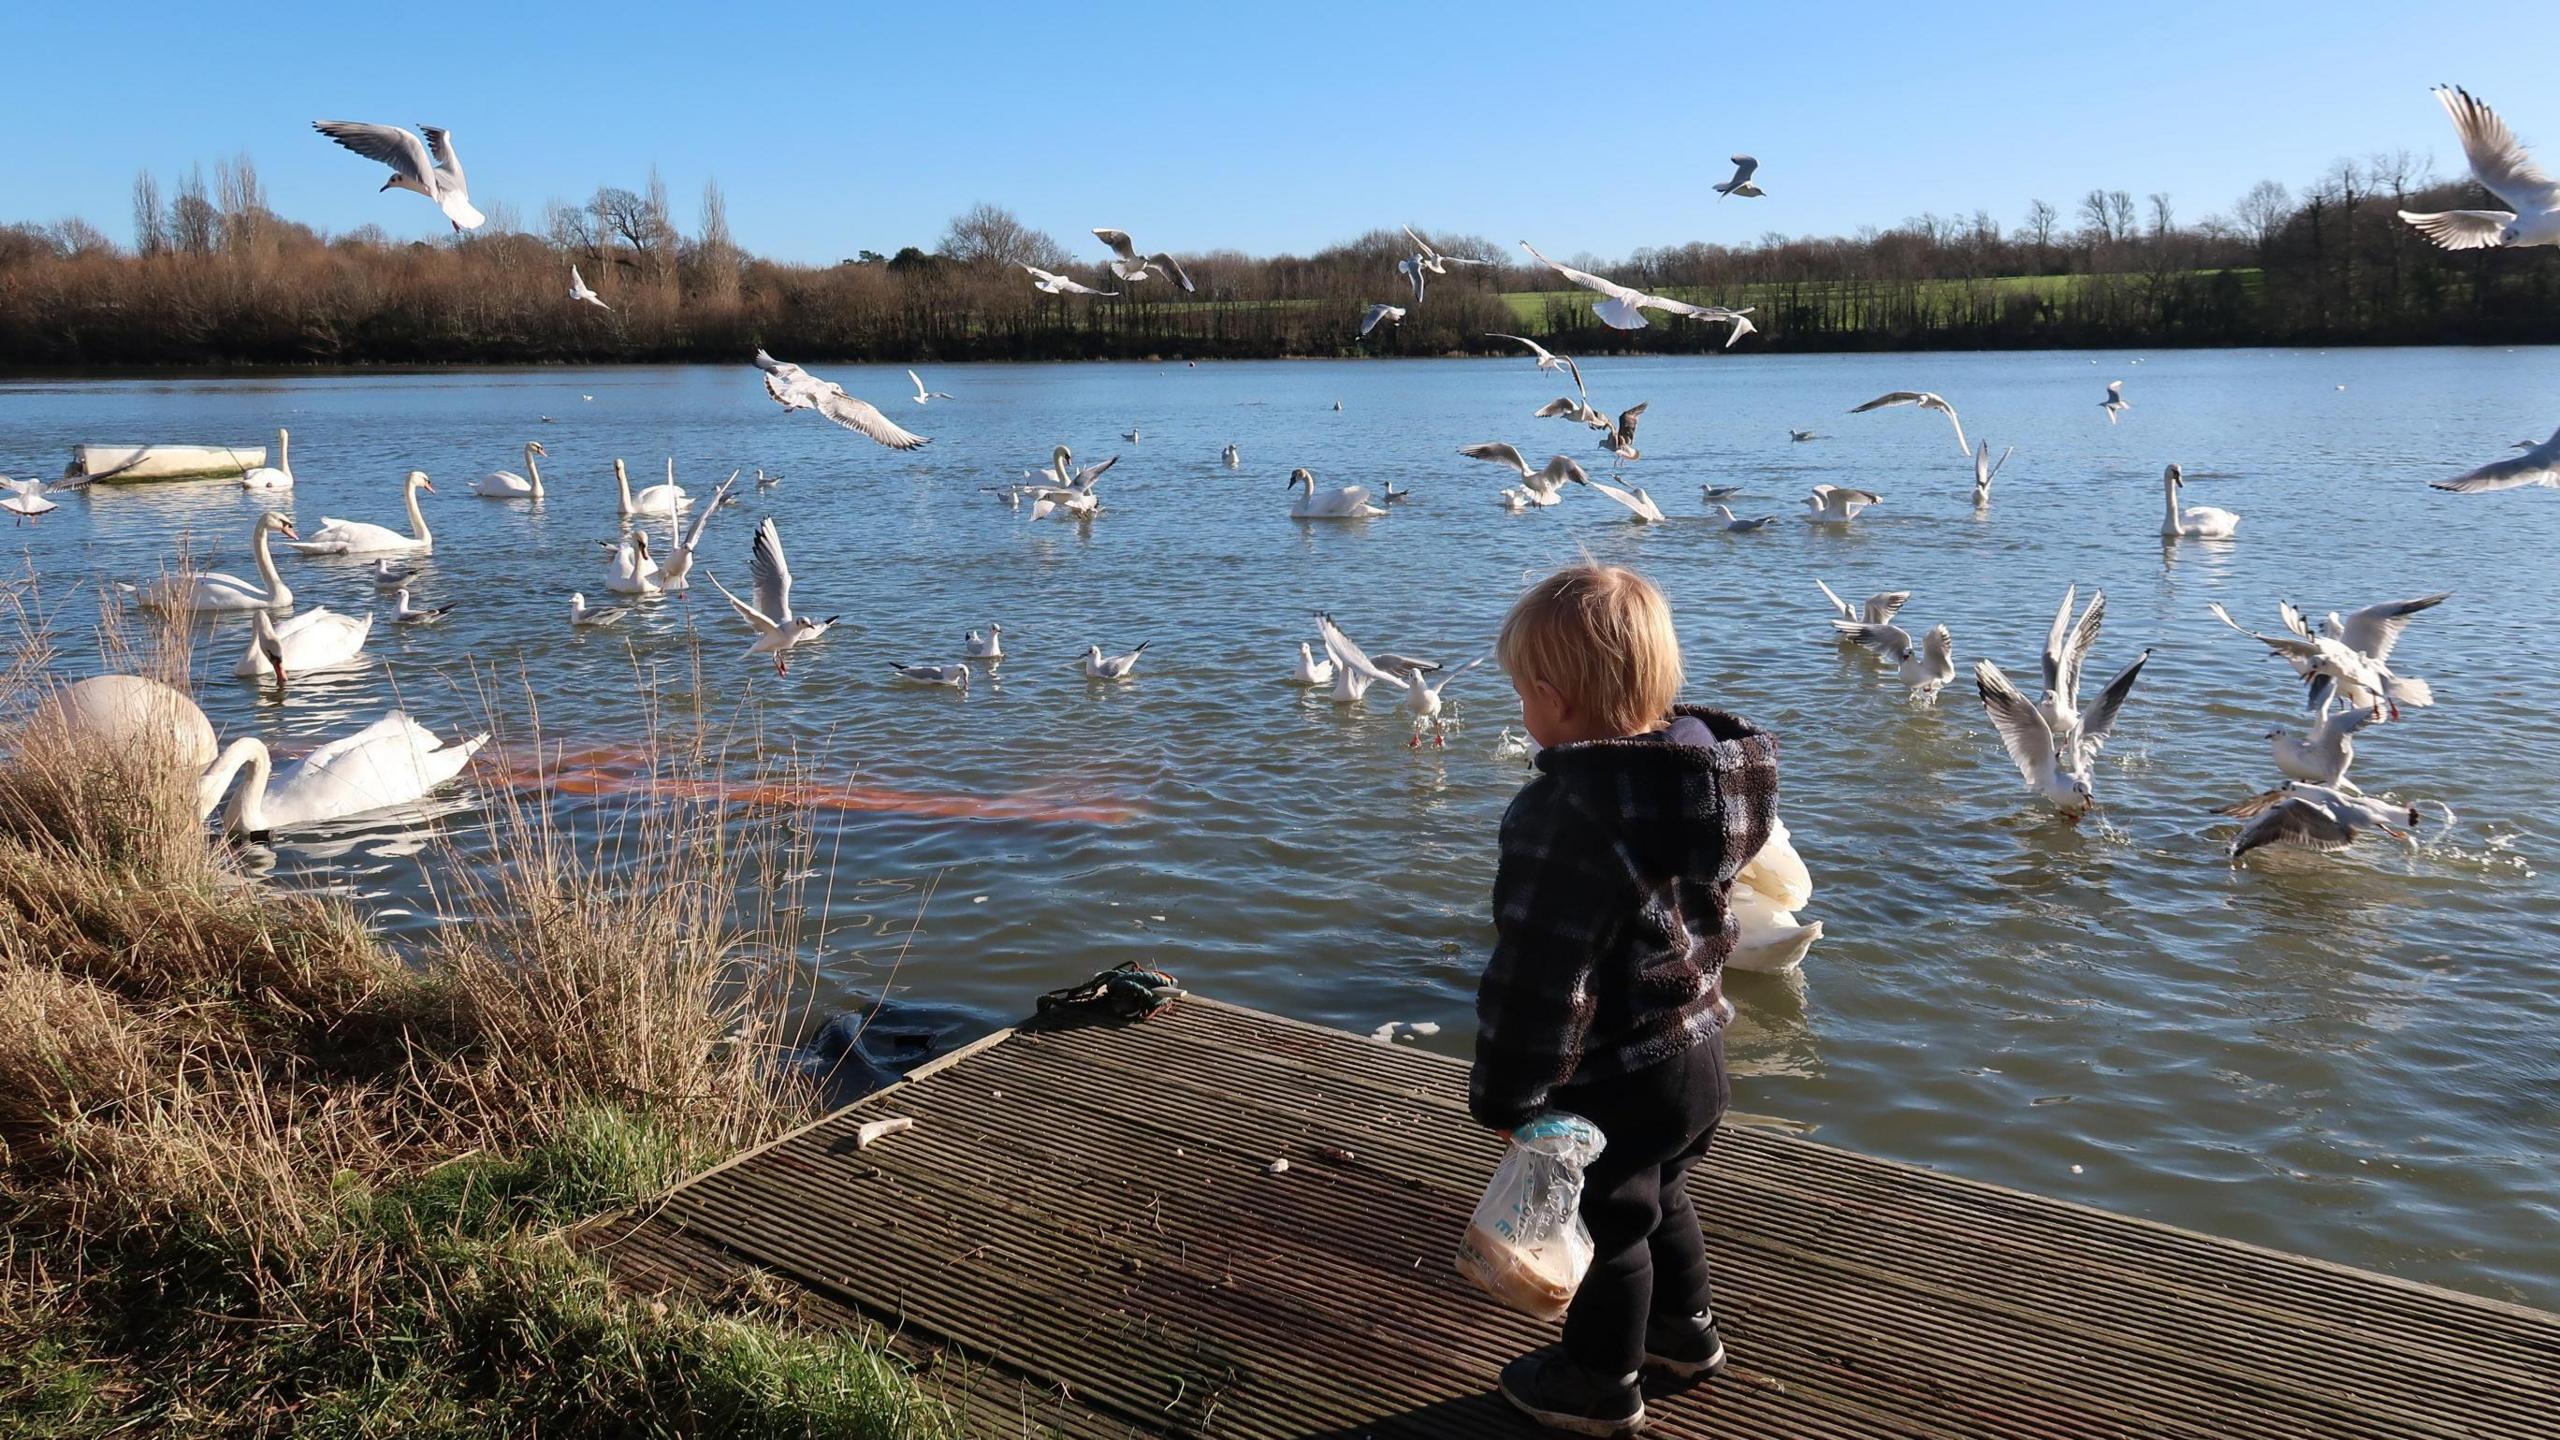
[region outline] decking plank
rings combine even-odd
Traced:
[[[657,1207],[581,1235],[626,1287],[722,1295],[755,1270],[790,1283],[807,1323],[868,1330],[913,1362],[974,1435],[1282,1437],[1531,1433],[1487,1391],[1498,1363],[1553,1332],[1488,1304],[1449,1267],[1450,1248],[1499,1147],[1465,1118],[1463,1064],[1197,998],[1146,1024],[1004,1031],[839,1114],[686,1183]],[[2305,1440],[2386,1434],[2418,1440],[2560,1434],[2560,1316],[2237,1244],[1762,1131],[1723,1136],[1696,1182],[1735,1371],[1713,1384],[1655,1398],[1656,1433],[1677,1437],[1874,1436]],[[914,1115],[917,1128],[857,1155],[851,1131],[876,1114]]]

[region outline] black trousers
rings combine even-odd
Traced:
[[[1709,1274],[1701,1233],[1684,1178],[1709,1147],[1730,1098],[1720,1031],[1684,1054],[1618,1080],[1560,1087],[1551,1094],[1551,1107],[1591,1119],[1607,1139],[1604,1151],[1587,1171],[1580,1212],[1594,1239],[1594,1260],[1566,1315],[1562,1339],[1568,1356],[1591,1371],[1613,1376],[1634,1373],[1642,1364],[1645,1328],[1649,1315],[1682,1316],[1710,1311]]]

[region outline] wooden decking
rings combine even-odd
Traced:
[[[625,1286],[721,1293],[758,1271],[795,1292],[810,1323],[871,1327],[919,1363],[974,1436],[1527,1436],[1490,1389],[1499,1364],[1554,1332],[1489,1304],[1451,1269],[1451,1250],[1499,1148],[1465,1116],[1461,1064],[1194,998],[1143,1025],[1008,1030],[846,1111],[687,1183],[654,1211],[600,1225],[584,1238]],[[1733,1370],[1718,1381],[1649,1400],[1658,1435],[1728,1437],[2382,1437],[2407,1440],[2560,1435],[2560,1317],[2178,1230],[1758,1131],[1727,1131],[1696,1184]],[[916,1128],[857,1153],[850,1136],[863,1119],[912,1115]]]

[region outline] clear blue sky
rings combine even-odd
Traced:
[[[2560,165],[2559,13],[2541,4],[2392,5],[2038,3],[1991,7],[1501,3],[1065,4],[606,4],[166,4],[8,4],[0,44],[20,72],[0,93],[0,220],[88,219],[127,240],[131,175],[249,152],[279,212],[334,232],[378,222],[396,236],[431,238],[444,227],[419,196],[373,193],[382,172],[310,132],[315,117],[452,127],[480,207],[508,201],[533,229],[546,203],[663,172],[688,231],[704,179],[720,180],[739,241],[759,253],[813,262],[934,240],[951,214],[980,198],[1001,203],[1090,256],[1090,227],[1117,224],[1151,247],[1303,252],[1397,221],[1611,258],[1648,244],[1831,232],[1983,207],[2011,227],[2035,196],[2064,208],[2091,186],[2171,192],[2184,219],[2224,208],[2261,177],[2299,186],[2338,157],[2404,147],[2458,169],[2450,127],[2426,92],[2438,80],[2467,84]],[[1718,203],[1708,190],[1736,150],[1758,154],[1770,199]]]

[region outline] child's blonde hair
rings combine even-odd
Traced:
[[[1522,682],[1543,682],[1617,734],[1633,734],[1654,728],[1667,718],[1684,680],[1679,644],[1667,602],[1654,585],[1630,569],[1587,562],[1562,569],[1526,592],[1505,618],[1496,646],[1497,662]]]

